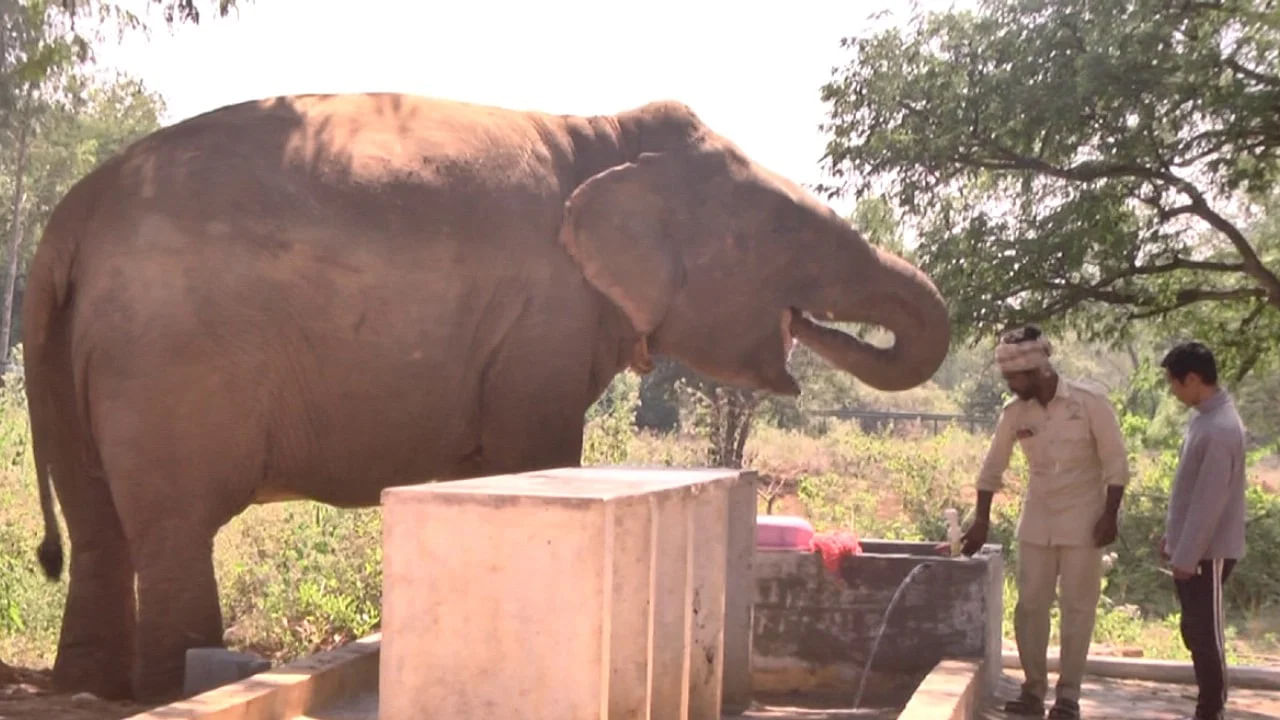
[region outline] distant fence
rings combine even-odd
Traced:
[[[992,417],[956,414],[946,414],[919,412],[883,411],[844,409],[832,409],[830,410],[810,411],[810,415],[858,420],[861,428],[867,432],[877,432],[886,427],[891,428],[900,422],[913,422],[930,427],[935,434],[948,425],[954,424],[967,428],[970,432],[993,429],[997,418]]]

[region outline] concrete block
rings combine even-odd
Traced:
[[[976,717],[983,700],[981,693],[981,663],[975,660],[944,659],[929,672],[912,695],[899,715],[897,720],[971,720]]]
[[[729,492],[743,481],[741,472],[573,468],[395,488],[383,492],[384,572],[379,716],[385,720],[420,718],[424,707],[440,717],[484,717],[708,720],[719,717],[722,688]]]
[[[250,676],[271,669],[271,662],[253,654],[232,651],[219,647],[188,648],[185,656],[184,695],[191,696],[224,685],[236,682]]]
[[[724,658],[722,714],[740,714],[748,709],[752,700],[751,657],[755,578],[754,560],[757,535],[757,477],[755,473],[743,473],[739,482],[729,490],[728,533],[728,555],[726,569],[726,589],[724,631]]]

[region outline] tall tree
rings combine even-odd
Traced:
[[[1133,320],[1164,323],[1169,335],[1192,332],[1216,344],[1236,379],[1280,344],[1280,240],[1255,232],[1257,220],[1280,179],[1280,7],[1275,0],[980,0],[976,10],[923,15],[901,27],[843,41],[853,57],[822,90],[829,109],[826,169],[840,181],[828,193],[881,189],[914,223],[917,256],[948,297],[960,336],[989,336],[1013,323],[1069,324],[1095,339],[1124,340]]]
[[[108,0],[0,0],[0,136],[4,141],[0,164],[9,192],[0,201],[6,207],[0,214],[8,216],[4,246],[7,252],[3,278],[0,282],[0,367],[8,360],[15,293],[24,238],[29,229],[43,226],[43,222],[32,222],[26,187],[33,145],[44,141],[42,124],[50,117],[74,108],[81,100],[77,93],[86,86],[81,70],[93,60],[92,46],[103,41],[112,28],[119,34],[145,28],[145,23],[122,5]],[[161,7],[166,23],[200,21],[200,4],[194,0],[149,0],[149,5]],[[236,6],[236,0],[209,0],[219,15],[224,17]],[[127,133],[136,127],[126,122],[117,133]],[[119,143],[105,137],[105,146],[117,147]],[[54,176],[55,183],[67,180],[64,176]]]
[[[90,81],[79,76],[67,81],[71,88],[60,101],[29,97],[13,116],[18,142],[13,153],[0,153],[0,192],[5,196],[6,206],[0,209],[0,227],[9,228],[3,264],[4,274],[0,284],[0,365],[5,360],[21,329],[12,325],[18,318],[20,304],[16,296],[38,234],[45,225],[52,210],[73,183],[126,144],[158,127],[164,102],[135,79],[123,76]]]

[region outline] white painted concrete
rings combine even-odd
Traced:
[[[719,718],[723,684],[730,491],[755,478],[739,471],[574,468],[396,488],[384,492],[384,578],[379,710],[382,720],[434,717],[483,717],[708,720]]]

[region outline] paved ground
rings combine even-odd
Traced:
[[[897,710],[879,710],[875,709],[853,710],[816,709],[776,706],[754,709],[741,716],[724,716],[724,720],[784,720],[892,720],[898,717]]]
[[[1085,681],[1081,703],[1081,712],[1083,720],[1174,720],[1190,715],[1194,709],[1195,686],[1161,684],[1143,681],[1110,679],[1088,676]],[[1232,689],[1230,693],[1227,720],[1280,720],[1280,692],[1242,689]],[[1001,683],[999,707],[1004,699],[1016,696],[1023,676],[1017,670],[1004,673]],[[994,707],[979,716],[984,720],[1005,720],[1010,717]],[[1051,673],[1050,684],[1055,680]]]
[[[897,711],[872,709],[856,711],[769,706],[754,708],[743,715],[725,716],[725,720],[892,720],[898,716]],[[377,720],[377,695],[371,693],[338,706],[297,718],[294,720]]]
[[[1087,677],[1081,711],[1086,720],[1175,720],[1190,713],[1194,706],[1194,687],[1137,681]],[[104,720],[126,717],[142,707],[96,701],[76,701],[66,696],[48,695],[41,675],[0,688],[0,720]],[[885,720],[897,716],[892,712],[866,710],[859,712],[778,707],[757,708],[740,718],[746,720]],[[1234,689],[1230,700],[1228,719],[1233,720],[1280,720],[1280,692]],[[345,706],[336,707],[313,715],[314,720],[373,720],[376,716],[376,695],[354,699]],[[1018,671],[1009,671],[1002,676],[1000,698],[1015,696],[1022,678]],[[981,720],[1010,720],[998,709],[999,703],[980,714]]]

